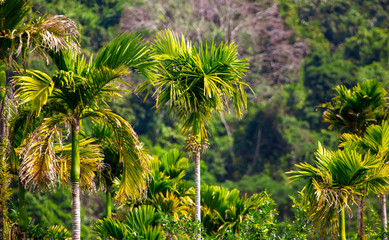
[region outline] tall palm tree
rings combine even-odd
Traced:
[[[241,79],[248,67],[247,59],[239,59],[237,50],[235,44],[223,43],[217,46],[213,42],[210,46],[207,44],[200,44],[198,49],[182,36],[180,37],[168,30],[158,34],[152,46],[155,52],[156,59],[160,61],[157,69],[158,73],[156,82],[146,82],[139,87],[139,91],[145,90],[149,86],[157,86],[156,93],[155,92],[157,111],[167,104],[168,108],[168,113],[173,112],[182,125],[181,131],[185,134],[189,133],[193,136],[188,138],[187,146],[193,154],[192,157],[195,163],[195,221],[201,221],[200,200],[200,151],[205,149],[207,145],[207,141],[203,141],[207,136],[207,132],[206,127],[214,112],[219,113],[229,111],[228,104],[228,99],[232,99],[234,108],[238,117],[242,116],[244,110],[247,108],[245,87],[246,85]]]
[[[381,159],[383,164],[388,164],[389,144],[389,121],[385,121],[380,125],[371,125],[367,128],[363,138],[353,134],[348,134],[346,133],[342,135],[340,147],[350,148],[354,148],[358,150],[367,151],[377,156],[377,158]],[[381,216],[383,227],[383,229],[386,233],[387,223],[386,198],[386,193],[380,196],[382,205],[382,212]]]
[[[383,121],[388,119],[389,116],[387,110],[386,98],[387,92],[381,83],[375,80],[367,80],[360,85],[358,84],[351,89],[347,89],[344,85],[337,86],[335,90],[338,94],[330,102],[319,105],[319,107],[327,108],[326,109],[323,114],[324,122],[330,123],[329,129],[335,128],[360,136],[364,135],[368,126],[374,124],[379,124]],[[358,231],[361,239],[365,239],[366,237],[364,233],[364,195],[359,197],[358,211],[357,215],[358,219]]]
[[[3,214],[5,207],[5,201],[7,193],[7,184],[9,179],[6,175],[6,162],[5,158],[9,157],[8,154],[9,143],[8,138],[8,129],[10,102],[6,93],[12,91],[7,86],[6,65],[12,65],[19,69],[14,58],[20,55],[25,59],[28,50],[35,51],[47,58],[46,51],[57,51],[61,49],[66,49],[70,47],[78,48],[78,44],[76,40],[78,33],[75,22],[63,16],[53,16],[49,17],[46,15],[42,16],[38,13],[31,13],[31,0],[2,0],[0,3],[0,162],[0,174],[2,178],[0,182],[0,239],[2,239],[4,230],[3,223]],[[23,202],[24,196],[24,186],[20,185],[19,199]],[[19,209],[22,214],[26,215],[25,208]],[[23,223],[21,228],[25,228]]]
[[[339,230],[340,238],[346,240],[345,225],[345,211],[349,207],[349,203],[355,202],[354,197],[371,191],[377,193],[382,193],[388,190],[389,174],[389,164],[382,165],[381,160],[370,154],[363,155],[352,149],[338,150],[334,152],[326,150],[319,144],[318,150],[315,154],[316,162],[315,160],[316,167],[307,163],[297,164],[299,171],[292,171],[287,173],[294,175],[289,178],[293,181],[309,178],[303,189],[304,202],[309,210],[308,216],[314,227],[322,233],[331,232],[334,236]],[[342,216],[337,216],[340,211]]]
[[[45,166],[54,166],[57,162],[53,147],[56,140],[60,143],[63,139],[62,135],[63,127],[70,132],[72,147],[72,157],[70,175],[72,186],[72,233],[73,239],[80,239],[81,230],[80,213],[80,190],[79,186],[80,176],[80,141],[81,121],[86,118],[90,118],[94,122],[102,118],[113,132],[113,141],[119,148],[123,169],[120,185],[116,199],[121,200],[131,197],[135,198],[141,196],[145,186],[144,178],[147,174],[147,159],[136,158],[140,153],[140,144],[134,131],[128,122],[108,109],[101,107],[101,104],[119,96],[118,92],[123,90],[119,85],[115,86],[122,76],[129,73],[128,69],[132,68],[143,73],[147,77],[152,78],[152,67],[156,64],[151,59],[151,52],[141,38],[132,34],[123,34],[106,46],[96,57],[88,62],[84,57],[71,50],[51,55],[59,70],[51,77],[42,72],[32,70],[27,71],[28,75],[14,78],[16,86],[18,87],[17,96],[21,99],[30,104],[32,111],[39,113],[43,107],[48,108],[53,114],[43,120],[41,126],[37,128],[30,137],[26,147],[25,156],[39,156]],[[53,168],[45,167],[43,176],[55,179]],[[38,181],[45,186],[53,181],[42,181],[36,178],[26,178],[25,183],[29,185],[34,181]],[[27,175],[34,174],[32,169],[33,164],[26,164],[23,173]],[[129,162],[125,156],[129,155],[137,162]],[[37,143],[41,143],[41,147],[34,147]]]

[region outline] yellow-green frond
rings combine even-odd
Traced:
[[[29,76],[15,76],[13,79],[17,88],[16,95],[17,98],[21,99],[22,102],[30,104],[31,111],[38,115],[40,114],[42,108],[47,102],[50,95],[51,95],[54,88],[54,83],[50,77],[45,73],[35,70],[27,70],[26,72]]]

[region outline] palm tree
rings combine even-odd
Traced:
[[[53,147],[56,140],[61,143],[63,139],[62,135],[63,127],[71,133],[72,155],[70,177],[72,184],[72,239],[80,239],[81,226],[80,219],[80,191],[79,187],[80,175],[80,141],[81,121],[86,118],[91,118],[93,123],[102,118],[113,132],[113,140],[115,145],[119,146],[118,150],[120,154],[123,168],[120,186],[116,197],[119,201],[131,197],[135,198],[141,196],[145,186],[144,178],[147,174],[147,159],[138,158],[141,148],[136,134],[128,122],[108,109],[101,107],[102,103],[119,96],[119,91],[124,91],[119,86],[112,85],[122,76],[129,73],[128,68],[132,68],[143,73],[147,77],[152,78],[152,67],[156,64],[151,59],[151,52],[141,38],[132,34],[123,34],[102,49],[95,59],[88,62],[84,57],[71,50],[51,55],[59,70],[51,77],[42,72],[32,70],[27,72],[27,76],[14,77],[15,83],[18,88],[17,96],[21,99],[30,104],[32,111],[39,113],[43,107],[47,108],[52,112],[52,116],[45,118],[42,123],[29,138],[26,145],[25,156],[37,156],[47,166],[54,166],[58,164]],[[55,173],[53,168],[45,167],[43,174],[51,180],[55,179]],[[22,171],[25,175],[34,174],[32,163],[25,165]],[[36,178],[26,178],[25,183],[29,185],[34,181],[47,185],[53,181],[42,181]],[[137,159],[137,162],[130,162],[126,159]],[[37,143],[41,143],[41,147],[35,147]]]
[[[293,181],[309,178],[303,189],[304,196],[303,200],[305,204],[309,209],[307,215],[315,228],[320,230],[321,234],[329,231],[334,235],[337,231],[337,225],[339,228],[339,233],[342,240],[346,240],[345,225],[345,212],[349,207],[349,203],[355,202],[354,196],[358,195],[362,195],[368,192],[382,193],[388,190],[389,172],[389,164],[382,165],[381,160],[370,154],[363,155],[352,149],[338,150],[335,152],[325,150],[319,142],[318,150],[315,154],[316,159],[315,163],[316,167],[307,163],[297,164],[299,171],[292,171],[287,173],[294,175],[289,178]],[[341,211],[341,218],[337,215]]]
[[[4,231],[3,220],[9,177],[7,177],[7,170],[5,158],[9,157],[8,154],[9,143],[8,138],[8,129],[10,102],[6,94],[11,91],[7,86],[6,65],[12,66],[19,68],[13,59],[21,54],[24,60],[29,49],[34,50],[47,58],[46,51],[57,51],[61,49],[66,49],[70,47],[78,48],[78,44],[75,38],[79,35],[76,26],[75,22],[63,16],[57,16],[47,17],[46,15],[41,16],[37,13],[31,13],[31,0],[2,0],[0,3],[0,97],[0,145],[0,174],[2,178],[0,182],[0,239],[2,239]],[[25,190],[23,185],[19,185],[20,203],[23,203]],[[22,206],[20,206],[20,211],[23,215],[27,214]],[[27,226],[21,225],[22,231]]]
[[[372,154],[376,155],[380,159],[381,159],[383,164],[388,164],[388,160],[387,157],[389,153],[389,121],[385,121],[380,125],[371,125],[367,128],[363,138],[353,134],[348,134],[346,133],[342,135],[340,147],[353,148],[364,151],[368,151]],[[384,231],[386,232],[387,224],[386,199],[386,193],[381,195],[382,211],[381,217]]]
[[[324,122],[330,123],[329,129],[337,128],[338,130],[342,130],[362,137],[365,133],[368,126],[374,124],[378,124],[387,119],[389,116],[386,110],[386,98],[387,92],[381,83],[375,80],[367,80],[360,85],[358,84],[350,90],[343,85],[336,86],[337,95],[329,102],[318,106],[326,109],[323,114]],[[357,218],[358,216],[358,231],[361,239],[365,239],[364,228],[364,194],[358,200],[359,200]]]
[[[207,134],[206,126],[211,118],[213,112],[220,113],[229,110],[228,105],[228,99],[232,99],[234,108],[238,117],[241,117],[247,106],[245,88],[246,84],[240,80],[244,74],[248,67],[247,59],[239,59],[235,44],[221,43],[218,47],[213,42],[210,46],[201,43],[198,49],[182,36],[180,37],[166,29],[165,31],[158,34],[152,46],[155,52],[155,58],[161,62],[158,66],[157,80],[154,82],[146,82],[139,87],[138,91],[143,91],[149,86],[156,86],[156,106],[158,111],[167,104],[168,108],[168,113],[173,112],[182,125],[181,131],[185,134],[189,133],[193,136],[188,137],[187,146],[186,148],[192,152],[192,158],[195,163],[195,220],[201,222],[200,199],[200,151],[205,149],[208,144],[206,140]]]
[[[375,80],[367,80],[360,85],[358,84],[352,88],[352,90],[347,89],[344,85],[338,85],[335,89],[338,95],[334,97],[331,102],[324,103],[318,106],[326,109],[323,114],[323,118],[324,122],[328,122],[331,126],[327,127],[331,130],[335,128],[344,130],[348,132],[359,136],[363,136],[368,126],[372,124],[378,124],[389,117],[385,110],[386,108],[386,98],[387,92],[381,83]]]

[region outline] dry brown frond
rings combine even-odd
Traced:
[[[12,40],[11,46],[9,46],[10,51],[9,58],[9,64],[11,64],[14,53],[17,56],[26,52],[27,49],[37,52],[48,60],[48,52],[52,51],[57,52],[60,50],[66,50],[70,48],[74,49],[78,52],[80,49],[77,39],[80,35],[77,29],[77,24],[72,20],[62,15],[57,15],[46,18],[46,16],[39,17],[37,20],[22,24],[23,25],[16,29],[8,29],[0,33],[0,38],[4,38]]]
[[[76,39],[79,35],[76,23],[72,20],[62,15],[56,15],[43,20],[43,17],[37,22],[38,24],[35,31],[41,34],[42,38],[40,44],[41,48],[57,51],[64,49],[72,48],[78,51],[79,47],[78,43]],[[67,39],[68,36],[72,39]]]

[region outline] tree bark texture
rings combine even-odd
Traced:
[[[201,222],[201,189],[200,166],[200,151],[198,150],[195,157],[195,220],[199,222]]]
[[[80,204],[80,193],[79,182],[72,182],[72,239],[75,240],[80,240],[81,233],[81,229]]]
[[[386,194],[381,194],[382,213],[381,217],[382,217],[381,221],[382,219],[383,230],[386,234],[387,230],[387,219],[386,202]],[[387,239],[386,237],[383,239]]]
[[[71,171],[72,193],[72,240],[80,240],[81,234],[81,219],[80,214],[81,210],[80,203],[80,188],[79,184],[80,172],[80,164],[79,141],[79,120],[75,119],[72,123],[72,156]]]

